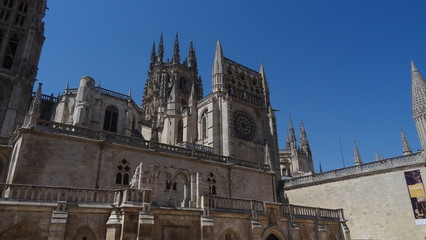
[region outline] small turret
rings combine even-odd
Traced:
[[[180,63],[180,59],[179,46],[178,34],[176,31],[176,34],[174,44],[174,54],[172,58],[172,63],[174,64],[178,64]]]
[[[408,142],[402,129],[402,128],[400,129],[401,135],[401,139],[402,145],[403,155],[408,155],[412,153],[411,147],[410,146]]]
[[[163,63],[164,51],[163,35],[162,33],[160,36],[159,48],[158,46],[157,64],[158,63]]]
[[[355,165],[359,165],[363,163],[362,162],[361,156],[359,152],[355,141],[354,142],[354,157]]]

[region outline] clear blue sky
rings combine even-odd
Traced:
[[[191,38],[196,49],[200,76],[204,81],[204,94],[211,92],[211,67],[213,62],[216,39],[221,40],[225,56],[255,70],[263,63],[269,83],[273,107],[280,110],[277,115],[280,148],[284,147],[289,113],[297,127],[300,120],[304,120],[313,153],[316,170],[320,161],[325,171],[343,166],[339,142],[340,137],[346,166],[353,165],[353,143],[355,139],[364,162],[374,161],[375,149],[386,158],[401,155],[400,126],[404,129],[409,142],[414,151],[421,148],[411,114],[411,89],[410,58],[414,59],[420,71],[426,76],[426,1],[422,0],[373,0],[343,1],[339,0],[263,1],[189,1],[138,1],[87,0],[59,1],[50,0],[45,18],[46,38],[39,66],[38,79],[44,83],[42,91],[46,94],[62,92],[67,82],[73,87],[77,87],[81,76],[88,75],[101,82],[102,87],[126,94],[131,88],[135,102],[140,102],[147,73],[152,42],[158,42],[160,32],[165,34],[165,58],[171,57],[175,31],[180,33],[181,55],[186,55]]]

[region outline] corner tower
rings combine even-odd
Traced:
[[[416,127],[420,140],[422,148],[426,150],[426,83],[418,70],[415,65],[413,61],[411,61],[412,85],[412,111],[414,120]]]
[[[9,136],[15,128],[21,126],[23,123],[26,112],[30,103],[32,91],[38,68],[38,64],[42,47],[44,40],[44,24],[42,20],[45,14],[46,8],[46,0],[1,0],[0,3],[0,136]]]

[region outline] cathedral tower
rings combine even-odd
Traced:
[[[420,140],[422,148],[425,149],[426,143],[426,87],[426,83],[418,70],[415,65],[413,61],[411,61],[412,85],[412,111],[414,120]]]
[[[44,23],[41,21],[45,14],[46,6],[46,0],[2,0],[0,3],[0,136],[9,136],[16,127],[22,125],[27,110],[30,103],[31,95],[38,68],[38,63],[44,39]]]
[[[176,33],[173,50],[172,61],[168,59],[164,62],[164,48],[163,35],[161,35],[158,47],[158,52],[155,51],[155,42],[153,45],[151,56],[151,60],[147,79],[144,90],[142,104],[142,115],[144,126],[153,127],[159,136],[152,137],[163,143],[170,144],[175,144],[183,141],[188,142],[195,140],[196,131],[191,130],[196,126],[196,112],[190,110],[193,108],[198,100],[202,98],[203,94],[201,78],[198,76],[197,63],[195,53],[192,42],[190,44],[188,58],[181,62],[178,34]]]

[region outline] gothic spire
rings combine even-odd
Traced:
[[[362,164],[362,160],[359,152],[355,141],[354,142],[354,156],[355,164],[358,165]]]
[[[174,56],[173,54],[172,60],[173,64],[179,64],[180,62],[179,46],[178,33],[179,32],[176,32],[174,44]]]
[[[193,43],[191,39],[189,49],[189,55],[188,53],[189,58],[188,63],[188,67],[191,68],[195,69],[197,72],[197,62],[196,58],[195,49],[193,47]]]
[[[152,47],[150,62],[149,70],[151,71],[152,70],[156,60],[156,53],[155,42],[154,40]]]
[[[163,35],[161,32],[160,39],[158,50],[157,62],[159,63],[163,63],[164,51]]]
[[[413,116],[416,126],[416,127],[423,149],[426,149],[426,130],[425,128],[426,124],[426,120],[422,117],[426,112],[426,83],[414,63],[414,61],[411,61],[412,85],[412,110]]]
[[[411,147],[410,146],[408,142],[402,129],[401,127],[400,131],[401,133],[401,137],[402,145],[403,155],[408,155],[412,153]]]
[[[214,63],[212,73],[213,71],[213,75],[217,73],[224,73],[224,58],[222,48],[220,41],[221,40],[217,40],[217,44],[216,47]]]

